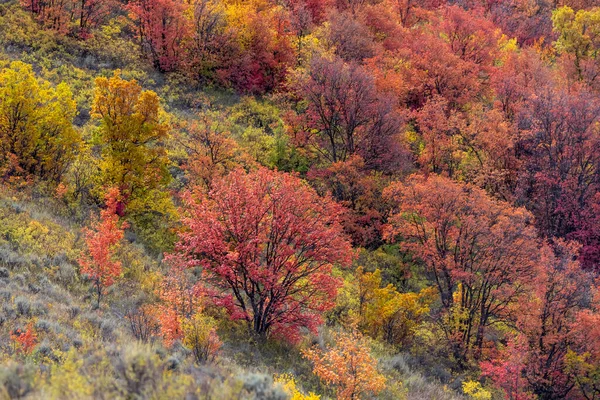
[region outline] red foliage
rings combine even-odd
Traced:
[[[120,195],[118,189],[112,188],[107,192],[105,208],[100,212],[100,219],[93,222],[92,229],[84,228],[83,232],[86,244],[86,250],[79,259],[79,263],[81,267],[81,273],[86,274],[93,281],[96,288],[97,298],[97,305],[99,306],[103,290],[105,288],[113,285],[115,279],[121,275],[121,263],[118,261],[114,261],[114,254],[115,248],[119,243],[123,237],[126,224],[119,221],[119,216],[117,212],[119,205],[119,199]]]
[[[459,326],[449,323],[445,328],[456,358],[464,361],[472,349],[476,349],[475,356],[481,356],[486,327],[496,318],[514,318],[507,313],[526,293],[535,272],[534,265],[536,250],[535,232],[528,222],[531,217],[528,212],[491,199],[480,189],[473,186],[456,183],[446,178],[433,175],[428,178],[414,176],[405,183],[394,183],[384,192],[398,207],[389,219],[388,239],[393,239],[397,234],[403,238],[402,247],[424,262],[435,278],[443,307],[451,314],[457,305],[459,310],[468,310],[468,315],[461,317]]]
[[[573,378],[565,372],[565,356],[570,346],[577,343],[576,331],[571,328],[576,322],[580,312],[585,309],[587,300],[590,295],[590,284],[592,280],[589,274],[583,272],[576,258],[578,247],[559,242],[553,250],[547,247],[542,250],[542,270],[538,273],[535,293],[537,300],[527,306],[528,311],[522,314],[522,328],[528,337],[530,345],[527,363],[527,378],[534,393],[540,398],[565,398],[573,388]]]
[[[235,44],[230,43],[230,52],[223,57],[217,73],[222,84],[226,86],[232,86],[243,93],[260,94],[277,89],[287,76],[287,70],[292,64],[295,59],[291,44],[287,34],[289,30],[287,16],[280,12],[256,12],[246,16],[246,31],[238,34],[237,29],[232,29],[231,36],[239,35]]]
[[[340,209],[328,198],[321,198],[296,176],[260,169],[248,173],[237,169],[223,179],[217,180],[209,194],[198,190],[186,194],[186,209],[188,216],[182,220],[186,228],[171,260],[190,267],[199,265],[204,268],[204,280],[216,304],[225,307],[233,319],[244,319],[256,333],[263,336],[271,333],[293,340],[297,339],[301,326],[314,331],[321,321],[323,312],[331,308],[340,282],[331,275],[332,264],[348,265],[354,256],[351,246],[344,236],[337,217]]]
[[[514,312],[519,315],[518,327],[523,336],[517,338],[490,360],[481,364],[484,375],[490,377],[495,385],[516,397],[510,397],[530,399],[529,392],[539,399],[580,398],[574,393],[575,377],[566,369],[566,357],[570,349],[583,354],[594,348],[599,343],[589,335],[593,332],[585,321],[594,321],[598,318],[589,307],[589,301],[593,279],[589,273],[583,272],[575,256],[578,251],[577,246],[558,241],[551,247],[546,245],[543,249],[539,267],[528,301],[524,301]]]
[[[341,161],[331,164],[327,169],[313,169],[308,172],[307,178],[318,191],[323,194],[328,193],[332,195],[334,199],[347,208],[346,212],[341,214],[341,220],[345,231],[352,239],[353,244],[360,247],[375,248],[382,244],[382,229],[388,210],[388,204],[382,197],[382,192],[389,180],[380,174],[370,171],[366,167],[363,159],[356,155],[351,157],[346,161]]]
[[[355,64],[346,64],[339,58],[332,61],[325,58],[315,57],[312,61],[309,73],[295,83],[297,94],[308,102],[307,109],[300,114],[301,124],[296,135],[297,144],[306,146],[319,154],[328,162],[344,161],[355,154],[361,155],[368,167],[386,171],[394,171],[398,169],[398,163],[404,159],[398,138],[401,122],[394,111],[392,99],[377,92],[373,76],[362,67]]]
[[[184,17],[185,6],[184,2],[177,0],[134,0],[127,5],[138,32],[138,38],[144,52],[152,62],[155,68],[163,72],[175,70],[181,60],[181,43],[188,33],[187,21]]]
[[[522,336],[518,336],[509,339],[508,343],[499,356],[491,361],[484,361],[480,363],[483,377],[489,377],[492,381],[494,386],[503,390],[507,398],[517,400],[533,400],[535,397],[528,390],[528,382],[525,375],[527,351],[527,346],[526,339]]]
[[[11,340],[18,344],[20,351],[27,355],[31,353],[37,344],[37,335],[34,330],[32,323],[29,323],[26,330],[17,329],[11,332]]]
[[[118,4],[116,0],[20,0],[23,7],[32,13],[45,27],[53,29],[63,34],[70,33],[84,39],[90,35],[92,29],[97,27],[104,23],[112,11],[116,8]]]
[[[564,237],[575,230],[582,217],[581,211],[589,204],[599,187],[600,178],[595,166],[600,165],[600,137],[597,132],[597,125],[600,105],[593,95],[583,92],[568,93],[557,87],[547,85],[538,89],[527,100],[518,116],[521,140],[518,144],[522,149],[524,161],[518,193],[522,195],[521,199],[535,215],[538,228],[542,234],[551,237]]]

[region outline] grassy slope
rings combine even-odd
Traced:
[[[220,333],[225,342],[222,356],[212,365],[196,368],[184,348],[165,349],[160,343],[137,343],[131,334],[125,313],[152,293],[153,273],[161,269],[159,262],[146,254],[142,248],[130,242],[121,252],[126,278],[109,290],[105,305],[98,311],[91,308],[89,284],[79,277],[76,261],[82,246],[80,235],[81,225],[63,215],[64,208],[54,199],[24,200],[23,196],[0,189],[0,398],[20,396],[31,398],[131,398],[131,393],[141,398],[182,398],[186,395],[209,399],[248,398],[282,398],[282,391],[271,384],[270,377],[276,373],[292,372],[307,390],[331,395],[310,372],[310,367],[300,356],[298,350],[279,345],[257,346],[232,329],[224,326]],[[94,77],[109,74],[115,69],[122,69],[125,77],[137,79],[144,87],[156,90],[165,101],[167,109],[185,115],[194,99],[207,94],[184,88],[181,76],[164,77],[150,70],[138,59],[135,45],[123,37],[124,24],[116,22],[88,42],[84,43],[43,31],[13,1],[0,5],[0,66],[12,60],[20,60],[33,64],[38,75],[55,83],[66,81],[72,88],[78,104],[77,125],[84,126],[88,121]],[[396,398],[401,391],[410,399],[456,399],[452,391],[428,380],[408,366],[405,358],[381,348],[377,353],[390,378],[392,388],[402,381],[405,387],[399,391],[388,390],[381,398]],[[9,334],[16,328],[24,329],[31,322],[38,334],[38,346],[33,354],[27,357],[17,354]],[[235,96],[221,93],[218,98],[235,102]]]

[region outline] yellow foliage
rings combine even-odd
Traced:
[[[412,335],[424,317],[429,313],[431,304],[435,299],[436,292],[434,288],[426,288],[417,293],[399,293],[393,285],[389,284],[385,287],[381,287],[382,282],[381,271],[377,269],[372,273],[364,273],[361,266],[357,270],[357,279],[359,287],[359,309],[360,325],[363,330],[370,333],[374,337],[383,336],[386,341],[393,344],[399,344],[408,337]]]
[[[216,332],[216,328],[217,324],[215,319],[198,312],[192,317],[183,321],[182,326],[184,335],[183,344],[187,347],[192,350],[197,363],[201,363],[214,360],[222,344]]]
[[[92,109],[92,116],[101,122],[100,136],[103,147],[101,168],[102,174],[102,183],[109,187],[119,187],[123,196],[131,202],[142,199],[146,199],[153,190],[168,182],[170,178],[167,168],[168,162],[162,141],[167,138],[169,126],[165,124],[158,95],[152,91],[143,91],[137,82],[124,80],[120,76],[120,71],[116,71],[112,78],[97,77],[95,93]],[[142,208],[144,203],[137,206]]]
[[[49,82],[37,79],[30,65],[17,61],[11,63],[9,68],[5,68],[0,71],[0,176],[9,179],[34,175],[46,180],[58,182],[76,153],[81,141],[80,136],[71,124],[76,114],[76,105],[69,87],[63,83],[53,88]]]
[[[279,375],[276,375],[274,380],[282,386],[284,390],[291,396],[289,400],[320,400],[320,396],[315,394],[311,392],[307,395],[304,394],[297,388],[295,378],[289,374],[283,374]]]
[[[479,400],[491,400],[492,396],[491,392],[482,387],[481,383],[476,381],[464,381],[462,385],[463,392],[471,398]]]
[[[77,359],[76,350],[72,349],[67,354],[63,364],[56,364],[52,365],[50,377],[48,384],[50,397],[54,399],[81,399],[90,398],[93,392],[93,387],[79,371],[83,364],[83,359]]]

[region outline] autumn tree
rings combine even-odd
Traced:
[[[417,293],[413,292],[401,293],[391,284],[382,285],[382,274],[378,268],[373,272],[365,272],[363,268],[359,267],[356,272],[356,279],[358,286],[358,306],[359,326],[367,333],[374,338],[383,338],[387,343],[398,345],[407,343],[419,325],[430,312],[430,307],[436,296],[436,290],[432,287],[426,288]]]
[[[577,339],[575,344],[570,348],[565,357],[565,361],[566,373],[573,378],[576,385],[576,390],[586,399],[596,399],[600,394],[600,311],[599,305],[600,293],[597,287],[591,290],[593,295],[590,307],[579,312],[571,328],[574,334]]]
[[[35,176],[41,179],[58,183],[72,161],[81,142],[80,134],[71,126],[76,113],[76,105],[69,87],[63,83],[55,87],[48,82],[36,78],[30,65],[18,61],[10,64],[10,68],[5,68],[0,71],[0,177],[10,180],[19,177]]]
[[[169,247],[170,236],[168,230],[172,222],[175,211],[170,198],[164,188],[171,178],[167,167],[169,162],[164,145],[169,129],[157,94],[152,91],[144,91],[134,80],[128,81],[120,77],[120,72],[116,71],[111,78],[97,78],[91,115],[100,123],[99,136],[99,144],[102,150],[101,171],[100,183],[106,187],[117,187],[120,191],[128,219],[134,223],[133,227],[139,232],[147,243],[159,251]]]
[[[440,22],[440,34],[448,43],[452,51],[462,59],[468,62],[471,62],[483,70],[489,69],[498,51],[498,39],[499,35],[496,28],[492,22],[482,16],[475,10],[466,10],[457,5],[443,7],[443,16]]]
[[[118,3],[114,0],[72,0],[72,8],[71,12],[75,21],[75,30],[79,37],[86,38],[91,34],[92,29],[101,26],[108,18],[113,11],[117,9]]]
[[[70,11],[72,0],[21,0],[20,2],[25,9],[32,13],[39,22],[46,28],[52,29],[60,33],[66,34],[69,31],[71,18]]]
[[[478,72],[480,70],[479,66],[469,59],[460,57],[460,52],[453,51],[451,44],[444,38],[445,34],[437,33],[433,28],[427,31],[421,30],[411,30],[403,35],[404,39],[392,56],[392,63],[401,76],[403,89],[400,93],[402,102],[412,109],[417,109],[435,96],[440,96],[447,101],[451,109],[457,109],[485,93],[486,89]],[[410,64],[403,64],[409,60]]]
[[[322,57],[314,57],[307,75],[298,77],[295,85],[298,96],[306,101],[307,107],[299,113],[301,118],[296,136],[298,143],[307,146],[326,161],[333,163],[346,160],[354,154],[362,156],[367,166],[384,170],[393,168],[392,161],[399,157],[400,149],[396,136],[400,129],[400,121],[394,111],[392,100],[377,92],[373,76],[362,67],[355,64],[347,64],[338,58],[332,60]]]
[[[600,11],[597,7],[589,10],[579,10],[576,12],[570,7],[566,5],[553,11],[552,16],[553,29],[558,33],[558,38],[555,44],[556,49],[568,57],[572,63],[574,70],[574,74],[577,79],[586,81],[589,84],[594,84],[599,73],[597,57],[600,46]]]
[[[15,344],[18,348],[17,350],[21,353],[27,355],[31,354],[38,342],[38,337],[35,331],[32,323],[29,323],[25,330],[17,328],[10,335],[11,339]]]
[[[378,172],[369,170],[361,156],[355,155],[344,161],[338,161],[323,169],[313,168],[307,173],[307,179],[320,194],[331,194],[335,200],[346,208],[345,212],[341,214],[340,218],[345,231],[352,240],[353,245],[371,249],[376,248],[382,244],[382,229],[389,211],[389,203],[382,198],[381,194],[389,182],[389,178]]]
[[[349,333],[340,332],[333,334],[333,344],[323,350],[317,347],[310,348],[303,351],[303,356],[313,363],[313,372],[324,382],[335,387],[338,400],[358,400],[370,395],[378,395],[385,387],[386,379],[377,369],[377,360],[371,356],[369,347],[360,333],[353,331]]]
[[[576,258],[578,247],[575,243],[557,241],[542,248],[539,263],[536,267],[536,277],[531,283],[531,291],[515,311],[518,315],[516,322],[517,331],[508,335],[508,345],[503,348],[493,357],[481,363],[483,373],[493,381],[495,385],[517,399],[531,399],[533,394],[538,399],[572,398],[580,398],[576,393],[578,384],[583,392],[589,390],[590,377],[589,373],[593,371],[586,363],[593,354],[597,354],[597,342],[593,334],[595,329],[589,323],[597,320],[597,315],[590,305],[590,300],[593,290],[592,275],[582,270]]]
[[[115,10],[119,3],[114,0],[21,0],[21,4],[36,17],[44,27],[52,29],[63,34],[73,34],[83,39],[89,37],[93,29],[103,24],[111,13]]]
[[[199,82],[215,79],[215,75],[220,66],[222,57],[226,54],[228,49],[231,44],[230,37],[227,33],[227,22],[224,4],[220,2],[212,0],[191,0],[187,13],[189,32],[190,37],[186,45],[186,53],[185,57],[186,69],[190,71],[196,78]]]
[[[551,237],[565,237],[574,231],[581,220],[582,213],[591,202],[600,185],[600,176],[596,167],[600,162],[600,132],[598,128],[598,112],[600,105],[592,94],[584,91],[569,93],[553,85],[539,87],[528,99],[518,117],[520,139],[517,143],[521,148],[523,162],[520,173],[520,181],[516,191],[523,194],[519,199],[535,215],[538,228],[542,234]]]
[[[238,151],[238,145],[232,136],[224,114],[214,110],[209,110],[198,114],[198,118],[190,122],[185,128],[185,132],[177,139],[184,149],[188,156],[185,167],[191,179],[210,187],[214,178],[225,175],[236,165],[235,161]]]
[[[527,284],[535,275],[536,232],[530,225],[531,216],[528,212],[491,199],[482,190],[470,185],[456,183],[446,178],[433,175],[428,178],[413,176],[405,183],[393,183],[385,192],[397,205],[389,221],[388,239],[402,237],[401,247],[412,253],[426,265],[438,290],[442,304],[451,319],[458,318],[457,324],[445,324],[447,337],[452,345],[455,357],[460,361],[465,359],[476,348],[476,357],[482,350],[486,328],[494,321],[512,317],[506,313],[528,289]]]
[[[122,274],[122,266],[120,261],[115,260],[115,253],[123,237],[126,224],[121,222],[118,213],[120,194],[117,188],[112,188],[107,192],[105,207],[101,212],[98,220],[93,221],[91,229],[85,228],[83,232],[86,246],[85,250],[79,259],[79,264],[81,267],[81,273],[87,275],[94,285],[96,293],[96,307],[100,307],[100,302],[105,288],[112,286],[117,278]]]
[[[228,28],[225,33],[231,38],[225,48],[226,52],[222,57],[217,74],[221,83],[225,86],[232,87],[243,93],[262,94],[279,87],[284,82],[288,68],[295,60],[291,40],[288,17],[282,7],[274,6],[265,2],[232,2],[228,4],[225,11]]]
[[[186,9],[186,2],[175,0],[136,0],[128,3],[128,8],[136,29],[142,53],[150,59],[156,69],[162,72],[171,71],[177,68],[181,60],[182,54],[181,44],[188,33],[188,22],[184,16]]]
[[[539,306],[531,309],[531,313],[524,313],[522,326],[530,341],[529,354],[527,362],[527,379],[532,390],[540,399],[565,398],[574,388],[574,377],[566,372],[566,366],[568,350],[580,340],[576,335],[582,331],[572,328],[578,324],[578,318],[587,307],[590,290],[591,277],[589,273],[584,273],[576,259],[577,245],[560,242],[552,249],[547,247],[543,249],[541,261],[542,270],[537,274],[536,296],[540,301]]]
[[[333,301],[339,282],[330,273],[333,264],[349,265],[352,258],[352,248],[342,233],[337,217],[339,209],[329,198],[321,198],[297,177],[260,168],[252,172],[235,170],[225,177],[214,181],[212,189],[207,193],[200,189],[189,192],[186,196],[186,216],[183,220],[185,229],[180,235],[180,240],[172,257],[175,262],[189,266],[201,266],[204,270],[204,281],[215,304],[224,307],[233,319],[246,321],[250,330],[263,337],[272,334],[292,339],[297,339],[300,328],[305,327],[314,331],[321,320],[321,313],[333,306]]]
[[[482,361],[480,365],[482,376],[492,381],[492,386],[503,391],[506,397],[515,400],[528,400],[534,398],[526,376],[526,368],[528,345],[526,336],[521,334],[516,334],[506,339],[506,344],[502,349],[497,356],[489,360]]]

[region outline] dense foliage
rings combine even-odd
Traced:
[[[464,0],[460,2],[396,0],[6,0],[0,6],[0,398],[371,399],[600,399],[600,61],[600,7],[593,1]]]

